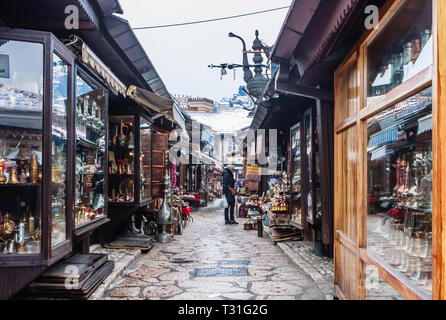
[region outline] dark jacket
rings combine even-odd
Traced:
[[[232,172],[226,168],[223,172],[222,174],[223,178],[223,193],[227,198],[228,202],[234,201],[234,197],[229,189],[230,188],[234,189],[235,180]]]

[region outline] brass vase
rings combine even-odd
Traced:
[[[125,146],[126,140],[126,135],[124,133],[123,128],[128,126],[125,125],[123,120],[121,120],[119,136],[118,137],[118,142],[121,147]]]
[[[0,184],[5,184],[7,180],[7,178],[4,173],[4,167],[0,165]]]
[[[38,182],[39,174],[39,167],[38,165],[37,156],[33,155],[31,159],[30,166],[30,182],[32,183],[36,183]]]
[[[10,172],[9,184],[18,184],[19,182],[17,176],[17,171],[14,169],[13,168]]]
[[[27,177],[25,167],[26,169],[26,160],[18,160],[17,163],[19,167],[20,171],[20,175],[19,173],[18,178],[20,184],[26,184],[27,182]]]
[[[128,147],[131,149],[135,148],[134,147],[134,142],[135,144],[134,139],[133,132],[131,131],[130,130],[128,142]]]

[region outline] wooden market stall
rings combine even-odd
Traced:
[[[446,152],[442,137],[446,136],[445,112],[441,105],[444,100],[445,81],[444,76],[446,62],[439,53],[446,52],[446,2],[439,0],[400,0],[388,2],[381,7],[379,28],[366,32],[335,73],[335,290],[338,297],[344,299],[368,299],[388,284],[399,298],[412,299],[446,299],[446,282],[444,245],[446,207],[443,201],[446,180],[445,176],[446,162],[441,156]],[[374,283],[372,274],[378,274],[383,283]]]

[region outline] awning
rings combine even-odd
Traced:
[[[398,127],[394,126],[394,127],[389,128],[381,131],[370,136],[369,144],[368,147],[369,149],[382,146],[386,144],[398,141]]]
[[[417,135],[419,135],[421,134],[432,130],[432,114],[418,120],[418,130]]]
[[[127,95],[139,104],[150,109],[155,112],[164,116],[169,120],[174,121],[173,114],[173,109],[174,103],[172,100],[168,99],[146,90],[132,85],[127,89]]]
[[[109,85],[111,90],[117,95],[120,93],[125,97],[126,95],[126,87],[119,79],[111,70],[110,68],[106,66],[92,50],[84,43],[82,45],[82,61],[88,65]]]

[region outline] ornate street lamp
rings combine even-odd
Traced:
[[[209,65],[209,68],[221,68],[221,75],[227,75],[226,69],[231,70],[237,68],[243,68],[244,74],[244,80],[247,85],[247,94],[250,96],[254,103],[254,108],[251,109],[247,108],[244,109],[251,111],[255,109],[259,105],[262,100],[262,94],[269,80],[262,74],[263,68],[268,69],[268,65],[262,65],[263,59],[261,52],[262,49],[270,50],[269,46],[265,48],[259,38],[258,39],[259,33],[256,29],[255,34],[256,38],[253,42],[252,51],[247,51],[245,42],[243,38],[231,32],[227,35],[230,37],[237,38],[242,42],[243,50],[243,65],[235,64],[231,64]],[[249,64],[247,53],[254,53],[253,60],[254,64]],[[254,76],[250,68],[254,67]]]

